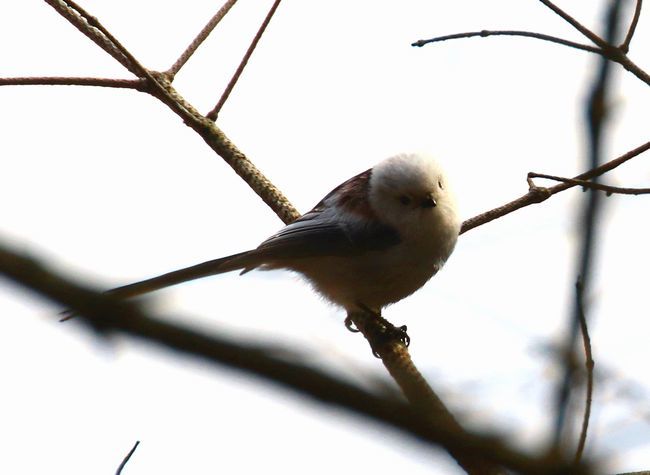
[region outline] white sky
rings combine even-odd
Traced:
[[[305,2],[284,0],[219,119],[219,127],[305,212],[335,185],[397,151],[427,149],[438,156],[450,173],[466,219],[524,194],[528,170],[568,176],[584,170],[583,102],[598,61],[594,55],[519,37],[464,40],[416,49],[409,44],[419,38],[480,29],[528,29],[582,41],[578,34],[534,0]],[[0,357],[4,386],[0,415],[0,473],[112,473],[136,439],[143,441],[124,473],[129,475],[269,471],[324,473],[372,469],[374,473],[460,473],[446,455],[412,443],[397,434],[234,372],[213,367],[123,338],[100,340],[77,323],[57,324],[56,308],[3,281],[0,285]],[[152,97],[124,89],[42,87],[0,87],[3,173],[0,177],[0,237],[103,289],[249,248],[281,227],[280,221],[178,117]],[[552,422],[551,397],[557,370],[549,350],[564,327],[572,296],[577,207],[584,195],[573,190],[463,235],[446,268],[419,292],[385,312],[394,323],[408,323],[414,360],[450,407],[474,427],[502,430],[531,447],[540,442]],[[647,284],[648,198],[612,196],[606,203],[589,314],[598,376],[588,449],[606,457],[611,472],[650,468]],[[241,278],[231,273],[156,293],[151,309],[190,324],[240,338],[260,338],[296,351],[331,370],[370,384],[388,378],[363,339],[344,330],[342,312],[324,303],[292,274],[254,272]],[[1,7],[2,76],[71,75],[130,77],[120,66],[42,2],[10,2]],[[149,68],[167,69],[219,6],[221,2],[95,1],[80,2]],[[200,111],[211,110],[272,2],[241,0],[181,72],[174,84]],[[649,98],[645,85],[617,66],[607,156],[613,158],[647,141]],[[649,186],[648,154],[609,174],[606,182],[623,186]],[[591,28],[599,27],[602,2],[564,2],[560,4]],[[646,11],[632,45],[631,58],[642,64],[650,52],[650,30]]]

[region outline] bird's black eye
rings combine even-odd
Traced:
[[[398,199],[399,199],[400,203],[405,206],[409,205],[411,202],[411,198],[406,195],[400,195]]]

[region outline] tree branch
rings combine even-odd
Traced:
[[[570,41],[541,33],[512,30],[494,31],[486,30],[441,36],[427,40],[416,41],[411,45],[420,47],[427,44],[462,38],[497,36],[501,35],[529,37],[559,44],[581,50],[599,54],[620,65],[646,84],[650,86],[650,75],[632,61],[627,55],[628,45],[624,42],[619,48],[608,43],[551,2],[547,0],[539,0],[544,4],[598,46],[596,47]],[[630,40],[636,25],[633,21],[628,34]],[[640,15],[640,1],[634,14],[637,22],[637,14]]]
[[[110,38],[106,36],[102,29],[95,26],[96,19],[83,10],[83,9],[71,0],[44,0],[82,33],[115,59],[134,75],[139,76],[129,58],[122,53]]]
[[[215,107],[205,116],[215,122],[221,109],[230,95],[234,87],[242,73],[258,43],[266,29],[279,5],[282,0],[275,0],[248,48],[235,72],[227,85]]]
[[[617,187],[583,180],[567,178],[556,176],[532,172],[528,172],[528,178],[529,186],[533,189],[536,185],[532,182],[532,178],[542,178],[557,181],[587,188],[606,192],[607,196],[614,194],[622,194],[631,195],[650,194],[650,188],[629,188]]]
[[[140,441],[136,441],[134,445],[124,458],[118,467],[116,471],[116,475],[121,475],[122,472],[124,468],[131,458],[132,456],[135,452],[140,443]]]
[[[83,77],[12,77],[8,78],[0,78],[0,86],[13,85],[65,85],[92,86],[134,89],[143,92],[147,90],[146,82],[139,79],[117,79],[105,78]]]
[[[603,54],[602,50],[596,47],[586,45],[541,33],[516,30],[480,30],[482,31],[469,32],[446,35],[424,40],[418,40],[410,46],[421,47],[427,44],[447,41],[451,40],[477,37],[504,36],[514,36],[532,38],[550,42],[589,52],[599,54]]]
[[[461,234],[498,218],[500,218],[517,210],[532,204],[540,203],[558,193],[579,185],[568,183],[561,183],[549,188],[533,187],[529,192],[522,196],[497,208],[493,209],[471,218],[463,222],[461,230]],[[650,149],[650,141],[634,149],[633,149],[613,160],[574,177],[574,180],[584,180],[599,176],[615,168],[646,151]]]
[[[605,40],[590,30],[570,15],[557,6],[549,0],[538,0],[567,22],[583,35],[590,40],[600,48],[604,50],[611,48],[611,45]]]
[[[368,311],[348,314],[348,317],[365,337],[376,356],[380,358],[391,376],[399,386],[406,397],[415,409],[435,422],[436,426],[452,432],[465,432],[462,427],[434,391],[416,367],[412,360],[408,351],[407,344],[399,338],[395,338],[387,335],[386,328],[382,328],[377,324],[384,319]],[[495,464],[488,459],[475,456],[464,451],[453,448],[447,448],[448,452],[469,475],[495,475],[504,473],[501,467]],[[384,324],[391,325],[385,319]]]
[[[585,395],[585,406],[581,430],[577,449],[576,450],[575,461],[580,462],[583,456],[589,424],[592,404],[594,377],[594,370],[595,364],[593,357],[590,337],[589,335],[587,321],[584,309],[584,290],[582,280],[578,279],[576,283],[576,303],[579,314],[580,329],[582,336],[585,355],[585,362],[587,381]]]
[[[175,76],[203,42],[226,15],[237,0],[227,0],[223,5],[199,33],[171,67],[166,71],[164,73],[171,82]]]
[[[128,66],[129,70],[142,79],[147,81],[148,92],[158,98],[183,119],[185,123],[196,131],[212,149],[228,163],[233,169],[285,223],[291,222],[300,215],[287,199],[228,138],[212,121],[204,117],[175,90],[164,74],[152,72],[143,67],[123,45],[95,18],[69,0],[45,0],[83,33],[108,52],[115,52]],[[102,41],[95,41],[98,37]]]
[[[602,159],[602,148],[605,122],[608,114],[608,97],[611,80],[611,62],[604,57],[600,62],[586,105],[586,114],[588,133],[588,162],[592,168],[598,168]],[[554,429],[554,449],[560,448],[576,371],[572,360],[580,326],[581,307],[575,301],[569,322],[563,349],[567,357],[561,380],[558,384],[555,397],[556,411]],[[581,213],[582,239],[577,273],[584,288],[588,288],[594,263],[601,195],[593,192],[588,194]],[[606,42],[611,45],[617,38],[619,26],[621,0],[611,0],[608,5],[605,22]]]
[[[625,38],[623,42],[619,47],[622,52],[626,54],[628,53],[630,44],[636,30],[637,25],[640,17],[642,5],[642,0],[636,0],[636,3],[634,15]]]

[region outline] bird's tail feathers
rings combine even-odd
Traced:
[[[209,276],[228,272],[240,269],[247,271],[255,268],[259,264],[258,259],[254,252],[248,251],[221,258],[204,262],[196,265],[174,271],[148,279],[112,289],[105,293],[121,298],[129,298],[141,295],[185,282]]]

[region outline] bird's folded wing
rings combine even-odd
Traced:
[[[312,211],[303,216],[263,242],[255,251],[257,255],[273,259],[359,255],[366,252],[382,250],[398,244],[400,240],[399,234],[393,227],[375,221],[369,222],[363,220],[347,221],[335,219],[330,212]]]

